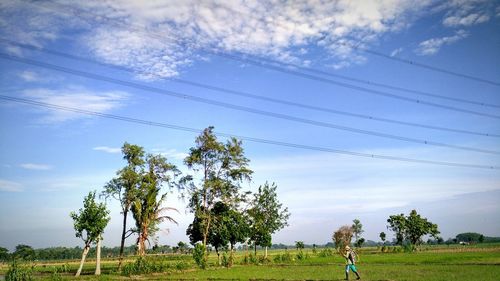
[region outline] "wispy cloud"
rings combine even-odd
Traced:
[[[19,165],[21,168],[31,170],[37,170],[41,171],[50,170],[54,168],[50,165],[44,164],[24,163]]]
[[[79,87],[66,87],[68,88],[55,90],[45,88],[31,89],[23,91],[23,96],[37,101],[56,105],[60,106],[71,107],[103,113],[108,112],[123,106],[128,98],[128,94],[120,91],[112,91],[106,92],[94,91]],[[45,109],[47,110],[43,110],[44,115],[39,121],[43,123],[58,123],[81,118],[88,118],[88,116],[67,111],[55,110]]]
[[[482,0],[452,0],[454,1],[449,1],[444,4],[447,10],[447,11],[443,19],[443,25],[449,27],[465,27],[482,23],[489,21],[491,17],[491,13],[494,8],[494,1]]]
[[[152,149],[152,152],[156,154],[160,154],[168,158],[172,158],[176,160],[183,160],[189,155],[186,153],[177,151],[176,149],[167,149],[169,150],[161,149]]]
[[[20,192],[24,190],[24,188],[22,184],[15,182],[4,180],[0,179],[0,191],[7,192]]]
[[[32,71],[24,71],[20,73],[19,72],[19,77],[26,82],[35,82],[39,80],[40,78],[38,74]]]
[[[433,55],[437,53],[445,45],[449,45],[465,38],[470,34],[464,30],[460,30],[455,33],[455,35],[429,39],[421,42],[415,52],[419,55]]]
[[[97,146],[99,147],[94,147],[93,150],[107,152],[105,153],[110,153],[114,154],[119,153],[121,152],[121,148],[117,148],[105,146]]]

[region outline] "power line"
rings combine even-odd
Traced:
[[[78,76],[124,86],[173,97],[217,106],[279,119],[310,125],[362,134],[403,141],[435,146],[444,147],[461,150],[493,154],[500,154],[500,152],[496,151],[455,145],[407,137],[383,133],[375,131],[366,130],[345,126],[324,122],[317,121],[288,115],[247,107],[194,96],[182,93],[157,88],[96,74],[68,68],[38,61],[9,55],[0,53],[0,58],[8,60],[36,66]]]
[[[468,168],[474,168],[496,170],[500,170],[500,166],[483,165],[460,163],[417,159],[383,155],[363,153],[313,146],[291,143],[272,140],[238,135],[233,134],[216,132],[216,135],[227,137],[235,137],[239,139],[260,143],[269,144],[280,146],[326,152],[367,158],[387,160],[413,163],[424,164],[428,164],[444,166]],[[20,103],[57,110],[61,110],[71,112],[93,116],[127,122],[176,130],[197,133],[203,132],[201,131],[203,130],[171,124],[151,121],[123,116],[98,112],[71,107],[41,102],[33,100],[0,95],[1,100]]]
[[[307,79],[334,85],[374,95],[397,99],[424,105],[433,106],[456,111],[483,116],[488,116],[488,114],[477,113],[476,111],[468,110],[417,99],[407,97],[354,85],[325,78],[277,66],[262,62],[269,59],[258,58],[257,60],[251,60],[246,57],[252,57],[252,55],[246,54],[245,57],[232,55],[224,52],[211,50],[199,47],[197,49],[203,52],[223,58],[250,64],[260,67]],[[496,107],[500,107],[499,105],[480,102],[450,97],[418,91],[365,80],[311,69],[306,67],[307,71],[319,73],[330,76],[349,80],[374,86],[383,87],[401,91],[405,91],[427,96],[483,106]],[[156,34],[152,32],[145,31],[142,27],[135,27],[129,23],[126,23],[119,20],[102,15],[99,15],[85,10],[85,12],[78,13],[74,12],[70,14],[90,22],[82,16],[88,14],[101,18],[106,19],[108,24],[122,28],[126,28],[143,34],[147,36],[161,41],[163,38],[168,38],[183,44],[180,39],[164,34]],[[83,11],[83,10],[66,5],[49,1],[53,4],[78,11]],[[56,9],[60,12],[69,12],[66,10],[63,11],[54,7],[50,8],[46,6],[39,6],[50,10]],[[275,64],[287,65],[288,64],[273,60]],[[303,67],[289,63],[296,68],[303,68]]]
[[[347,116],[369,120],[409,126],[450,132],[482,136],[491,137],[500,137],[499,134],[486,133],[467,130],[450,128],[416,123],[408,122],[385,118],[378,117],[362,114],[343,111],[322,107],[309,105],[285,100],[277,99],[245,92],[200,83],[177,78],[167,78],[159,77],[160,79],[189,85],[201,88],[225,93],[238,96],[260,100],[297,107],[323,112]],[[110,64],[87,58],[53,50],[15,42],[4,38],[0,38],[0,42],[2,42],[22,48],[41,52],[83,62],[91,63],[115,69],[132,73],[136,73],[132,69],[125,67]],[[148,74],[154,75],[152,72]]]

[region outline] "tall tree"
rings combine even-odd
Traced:
[[[120,271],[123,261],[124,246],[126,238],[129,236],[127,228],[127,218],[131,207],[136,198],[141,180],[141,168],[145,163],[144,157],[145,155],[144,149],[140,146],[131,144],[125,142],[122,147],[123,159],[127,161],[127,165],[122,169],[117,172],[117,177],[113,179],[105,185],[102,195],[107,198],[112,197],[120,202],[121,210],[123,216],[122,229],[119,258],[119,263],[118,267]]]
[[[79,276],[83,267],[84,262],[92,243],[96,243],[100,240],[105,228],[110,220],[109,213],[104,203],[99,203],[95,201],[96,192],[90,192],[84,199],[84,207],[79,210],[77,214],[76,212],[71,212],[70,215],[74,222],[75,235],[84,241],[84,247],[81,262],[78,270],[75,276]],[[96,263],[96,274],[100,272],[100,264]]]
[[[195,139],[195,146],[191,148],[189,154],[184,161],[188,168],[197,172],[201,172],[201,178],[199,182],[195,182],[191,181],[188,190],[190,197],[189,207],[195,216],[195,221],[199,226],[199,230],[192,229],[201,233],[203,246],[207,249],[206,247],[213,222],[213,216],[212,209],[217,202],[223,202],[227,204],[233,204],[241,187],[242,181],[249,181],[253,172],[248,167],[249,160],[244,155],[244,151],[239,140],[232,138],[224,144],[218,141],[213,131],[213,127],[208,127]]]
[[[354,219],[353,221],[352,228],[355,239],[355,242],[356,244],[360,237],[360,235],[365,231],[362,229],[363,225],[361,224],[359,219]]]
[[[159,230],[159,224],[164,221],[177,223],[173,218],[165,213],[176,209],[163,206],[169,192],[175,187],[181,187],[175,179],[181,174],[175,165],[169,163],[166,158],[160,155],[147,155],[145,160],[146,166],[140,177],[141,180],[138,188],[138,192],[135,197],[131,207],[136,226],[134,230],[138,236],[137,243],[139,255],[145,255],[145,242]],[[162,192],[162,188],[165,184],[167,188],[166,192]]]
[[[276,191],[277,187],[274,183],[270,185],[266,182],[264,185],[259,187],[257,193],[255,194],[248,213],[251,223],[251,233],[250,238],[254,243],[254,249],[256,254],[256,246],[258,245],[265,248],[265,258],[267,258],[267,247],[272,246],[271,235],[289,224],[287,222],[290,216],[287,207],[283,208],[282,204],[278,200]]]
[[[401,245],[403,241],[407,241],[414,246],[418,245],[422,242],[421,238],[425,235],[430,235],[435,238],[437,238],[439,233],[437,224],[435,224],[420,216],[416,211],[417,210],[412,210],[409,215],[405,217],[404,214],[390,216],[388,220],[388,228],[395,232],[396,234],[397,243]]]

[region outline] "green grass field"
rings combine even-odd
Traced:
[[[286,251],[269,251],[269,262],[262,264],[241,265],[245,252],[238,252],[236,257],[235,264],[232,268],[219,267],[215,265],[216,257],[212,254],[209,261],[210,267],[206,270],[197,269],[190,256],[186,255],[182,256],[178,255],[157,256],[149,258],[172,265],[166,272],[133,276],[122,276],[115,272],[117,261],[104,259],[102,267],[103,275],[98,278],[91,275],[95,265],[93,259],[87,262],[80,280],[233,280],[344,280],[344,260],[338,255],[323,257],[306,250],[308,257],[302,260],[296,258],[297,251],[289,249],[288,253],[295,259],[287,262],[274,262],[275,255],[282,255]],[[500,243],[491,245],[482,245],[453,247],[441,246],[427,247],[416,253],[382,253],[375,248],[365,248],[360,251],[361,259],[357,265],[363,280],[466,280],[500,280]],[[36,262],[34,269],[34,277],[38,280],[74,280],[72,276],[78,267],[78,261]],[[56,268],[61,268],[66,264],[67,273],[53,274]],[[0,274],[5,274],[8,268],[8,264],[3,264],[0,268]],[[130,258],[125,262],[132,263],[134,259]],[[176,268],[180,263],[182,268]],[[354,280],[352,273],[350,278]]]

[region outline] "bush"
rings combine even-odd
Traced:
[[[198,243],[197,245],[196,243],[193,253],[193,258],[195,261],[195,262],[200,268],[205,269],[207,266],[206,251],[206,247],[202,244]]]
[[[320,251],[319,256],[322,257],[332,257],[334,254],[333,250],[329,248],[324,248],[324,249]]]
[[[20,266],[16,260],[14,260],[10,265],[8,270],[6,273],[5,277],[5,281],[29,281],[33,280],[32,273],[32,269],[24,266]]]
[[[273,260],[276,263],[289,263],[293,261],[292,255],[288,252],[285,253],[280,255],[281,254],[276,255]]]
[[[172,268],[169,264],[165,263],[160,260],[149,259],[144,257],[140,257],[133,263],[129,263],[124,266],[122,270],[122,274],[127,276],[145,274],[155,273],[160,272],[165,272]],[[178,263],[183,263],[182,261]]]

